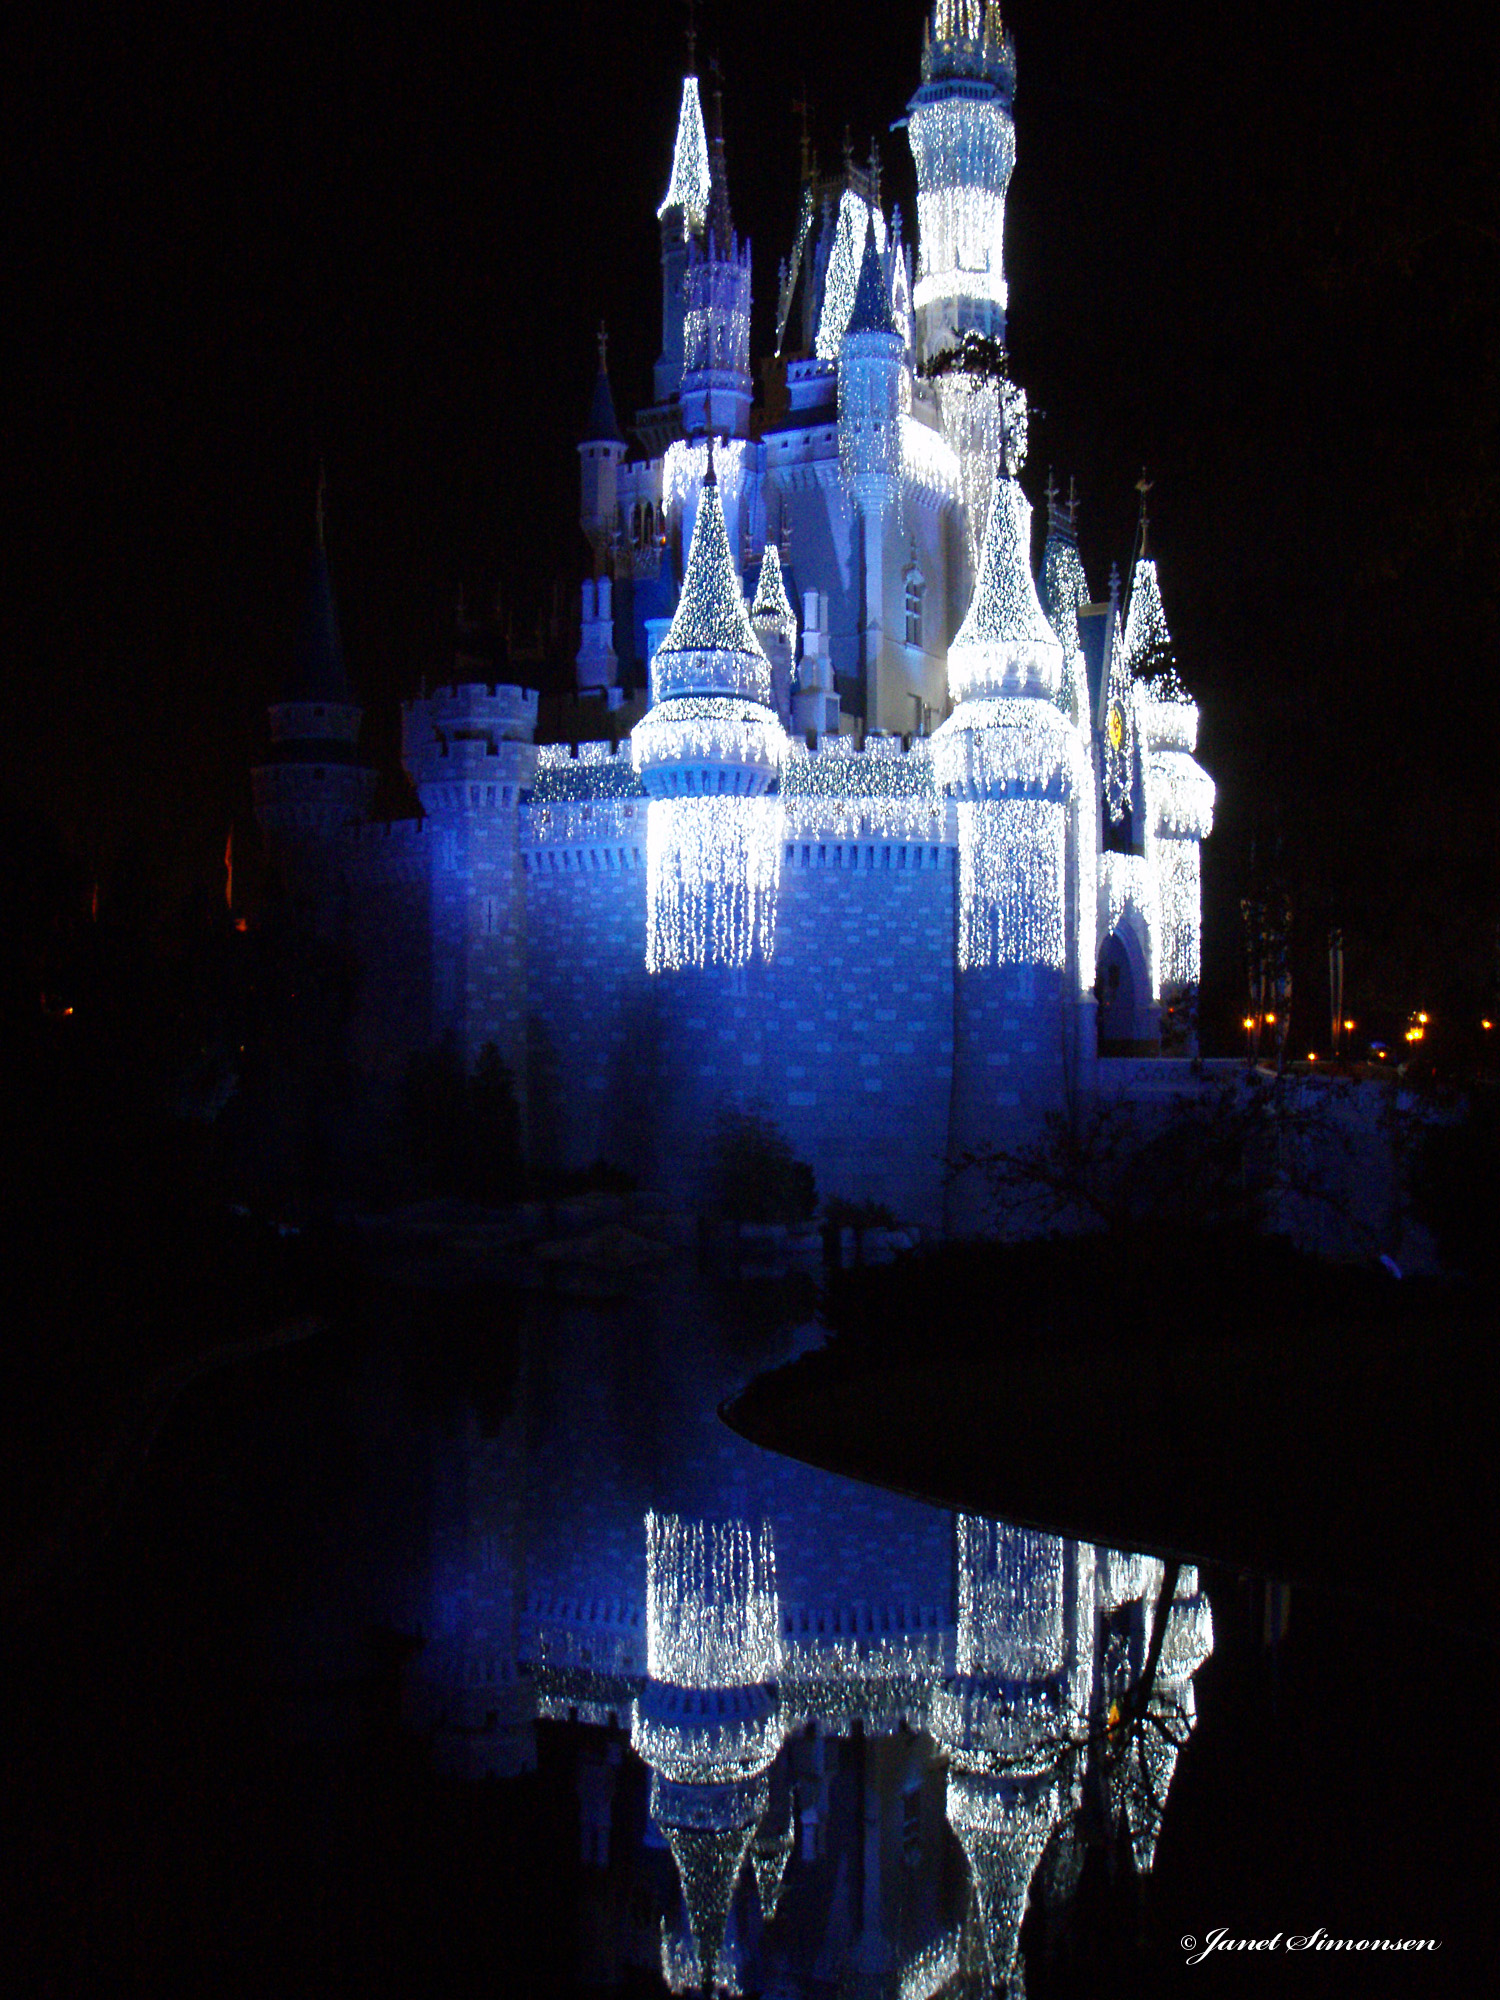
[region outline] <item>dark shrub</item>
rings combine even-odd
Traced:
[[[791,1224],[810,1220],[816,1206],[816,1184],[812,1168],[795,1156],[786,1140],[768,1118],[756,1114],[724,1110],[718,1116],[711,1145],[710,1186],[714,1211],[728,1221]]]

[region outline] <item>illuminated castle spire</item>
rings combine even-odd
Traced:
[[[839,348],[838,410],[841,467],[847,488],[858,506],[876,516],[899,498],[901,477],[900,383],[904,364],[904,346],[892,317],[890,297],[878,249],[873,210],[868,214],[863,251],[851,314]],[[873,560],[878,574],[879,550]]]
[[[1017,694],[1055,697],[1060,685],[1063,649],[1042,610],[1030,566],[1031,506],[1015,477],[1002,470],[996,474],[979,572],[969,610],[948,652],[949,691],[957,704],[973,698]]]
[[[1007,296],[1003,257],[1004,204],[1016,153],[1012,109],[1015,75],[1014,47],[992,0],[936,0],[924,36],[921,86],[908,107],[908,132],[918,177],[919,266],[915,294],[918,357],[926,360],[946,350],[966,330],[1004,342]]]
[[[657,403],[666,403],[680,391],[684,359],[685,281],[689,241],[702,236],[707,214],[710,186],[709,155],[696,74],[685,75],[668,189],[656,213],[660,224],[663,286],[663,348],[654,369],[654,391]]]
[[[742,593],[730,546],[711,448],[679,601],[672,622],[652,664],[652,705],[687,696],[735,697],[769,707],[771,698],[770,665],[756,635]]]
[[[1173,642],[1164,612],[1155,562],[1148,553],[1144,493],[1138,547],[1120,652],[1120,674],[1106,727],[1127,697],[1139,738],[1145,796],[1142,813],[1145,851],[1154,858],[1159,885],[1159,977],[1164,996],[1173,998],[1201,978],[1201,842],[1212,830],[1216,786],[1195,758],[1199,711],[1178,677]]]
[[[722,126],[722,98],[716,88],[711,156],[711,181],[703,248],[688,244],[684,289],[684,344],[681,404],[683,430],[690,439],[711,430],[719,435],[746,437],[753,392],[749,350],[751,301],[751,255],[749,242],[742,245],[735,234],[729,204]]]
[[[1063,502],[1049,477],[1047,538],[1044,548],[1039,594],[1045,617],[1064,650],[1059,705],[1086,736],[1090,733],[1087,682],[1078,623],[1079,612],[1090,602],[1090,593],[1077,545],[1076,496],[1070,485],[1069,498]]]
[[[632,758],[648,797],[647,966],[653,971],[708,965],[737,965],[773,955],[781,849],[780,800],[765,796],[780,768],[787,738],[772,705],[772,667],[756,636],[735,569],[713,466],[712,441],[678,609],[651,665],[651,709],[631,734]]]
[[[756,635],[771,665],[772,703],[783,726],[788,728],[791,718],[791,683],[797,635],[797,618],[786,592],[779,551],[775,543],[768,541],[765,547],[751,616]]]
[[[646,1517],[648,1676],[632,1714],[632,1745],[652,1772],[650,1808],[677,1865],[698,1965],[700,1990],[712,1996],[737,1879],[770,1800],[766,1774],[783,1742],[774,1680],[778,1670],[780,1621],[771,1530],[763,1521],[757,1535],[742,1521],[711,1523],[652,1513]]]
[[[704,228],[710,193],[710,160],[696,74],[684,76],[669,185],[656,214],[664,224],[674,214],[680,235],[700,236]]]
[[[1143,510],[1140,532],[1140,552],[1134,565],[1124,627],[1124,660],[1127,671],[1139,678],[1180,692],[1173,642],[1165,616],[1155,562],[1146,551],[1146,522]]]

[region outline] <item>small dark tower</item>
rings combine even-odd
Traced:
[[[618,474],[628,448],[617,418],[607,370],[607,332],[601,322],[598,338],[599,363],[583,436],[578,445],[581,478],[580,525],[592,552],[593,575],[597,578],[609,575],[611,544],[618,528]]]
[[[345,668],[324,537],[324,486],[320,477],[317,510],[317,533],[306,600],[288,678],[268,710],[270,745],[267,760],[252,770],[254,811],[269,858],[279,866],[289,890],[316,894],[329,878],[336,839],[342,829],[366,815],[376,782],[376,772],[360,763],[358,742],[363,710],[352,694]]]

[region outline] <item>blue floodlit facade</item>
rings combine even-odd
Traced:
[[[719,1111],[752,1111],[777,1127],[826,1193],[886,1203],[914,1224],[958,1227],[945,1168],[957,1155],[1030,1135],[1048,1113],[1096,1088],[1100,1057],[1157,1053],[1165,1014],[1190,1025],[1200,968],[1200,844],[1211,828],[1215,788],[1196,761],[1197,710],[1178,681],[1154,563],[1142,538],[1127,583],[1094,593],[1078,555],[1073,504],[1050,492],[1044,549],[1035,571],[1023,391],[1005,374],[1004,204],[1015,156],[1015,51],[993,4],[935,0],[907,122],[919,188],[914,242],[871,168],[805,184],[798,233],[780,273],[778,345],[755,403],[749,346],[752,257],[733,226],[723,140],[688,75],[658,224],[664,325],[650,402],[623,434],[603,358],[579,453],[587,544],[576,684],[599,741],[538,744],[538,698],[463,643],[449,684],[404,705],[403,754],[422,816],[375,822],[329,600],[295,688],[272,711],[272,753],[255,775],[256,813],[287,875],[313,881],[360,965],[357,1055],[367,1075],[397,1079],[411,1053],[450,1035],[468,1059],[493,1042],[515,1077],[530,1157],[542,1169],[616,1163],[650,1185],[692,1191]]]

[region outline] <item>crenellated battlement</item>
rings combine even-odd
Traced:
[[[474,738],[478,740],[532,742],[535,732],[540,695],[519,685],[475,682],[444,684],[402,704],[404,748],[410,739],[407,732],[428,729],[444,741]]]
[[[448,685],[402,705],[402,756],[426,811],[450,813],[513,810],[534,775],[536,755],[533,743],[538,707],[538,693],[514,685],[477,683]]]

